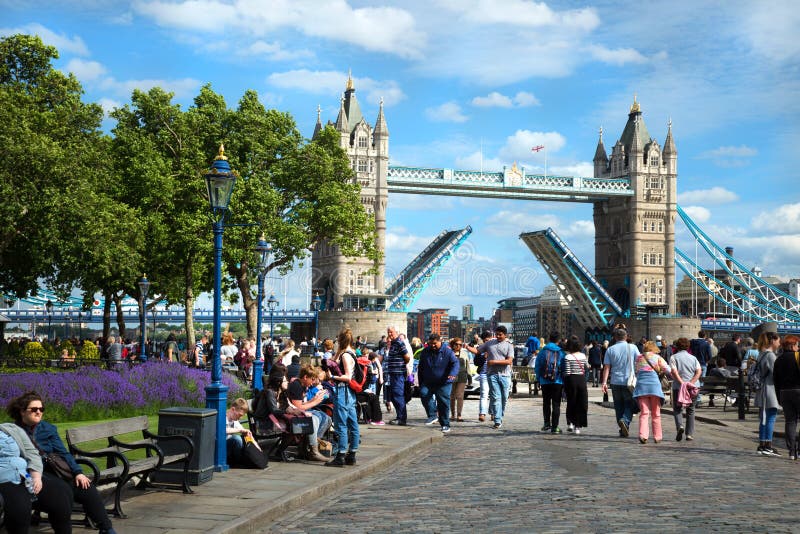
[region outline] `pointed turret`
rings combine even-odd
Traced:
[[[336,129],[342,134],[349,134],[348,119],[345,109],[345,98],[343,95],[340,100],[340,108],[335,125]]]
[[[318,104],[317,113],[317,120],[312,137],[312,139],[316,139],[320,132],[322,128],[321,115],[321,108]]]
[[[677,151],[675,145],[671,129],[672,123],[671,118],[668,123],[668,131],[666,139],[664,145],[664,152],[663,150],[664,155],[677,155]]]
[[[634,101],[630,108],[629,117],[620,139],[621,144],[625,147],[625,153],[630,155],[632,151],[632,146],[635,138],[640,153],[650,141],[649,133],[642,117],[642,112],[639,104],[634,94]]]
[[[385,118],[383,109],[384,103],[383,97],[381,97],[379,111],[378,116],[375,123],[374,134],[376,137],[387,136],[388,138],[389,133]]]
[[[608,158],[603,141],[603,129],[601,125],[599,132],[599,138],[593,162],[594,162],[594,173],[595,177],[601,177],[606,173],[608,166]]]
[[[346,88],[344,95],[344,107],[347,117],[347,122],[350,129],[349,133],[351,133],[359,123],[363,120],[363,116],[361,112],[360,107],[356,98],[354,84],[351,74],[349,72]]]

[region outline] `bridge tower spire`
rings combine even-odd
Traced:
[[[389,132],[384,114],[382,98],[374,130],[364,118],[356,96],[356,88],[352,76],[349,72],[335,125],[340,137],[340,145],[348,154],[356,180],[361,188],[361,201],[367,212],[373,214],[375,218],[377,248],[383,254],[385,250],[386,216],[388,197]],[[312,254],[312,290],[321,296],[325,309],[340,308],[362,308],[383,296],[384,284],[384,265],[382,260],[376,274],[368,273],[373,267],[372,261],[364,257],[343,257],[337,248],[323,241],[316,246]]]
[[[657,142],[649,136],[640,105],[635,96],[625,127],[613,149],[610,161],[603,165],[602,133],[595,156],[595,178],[617,178],[629,176],[635,195],[630,198],[616,198],[595,202],[594,207],[595,239],[595,276],[623,309],[638,305],[665,305],[671,314],[675,311],[674,225],[676,216],[677,159],[670,125],[663,153]]]

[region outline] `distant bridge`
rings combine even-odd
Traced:
[[[5,315],[13,323],[50,323],[54,324],[67,323],[73,324],[84,323],[103,323],[103,310],[95,308],[85,312],[78,309],[54,308],[52,314],[48,314],[46,310],[23,309],[17,310],[12,309],[0,310],[0,314]],[[302,310],[283,310],[273,312],[271,319],[274,323],[314,323],[315,312]],[[148,324],[154,321],[160,323],[182,323],[186,320],[184,310],[152,310],[147,313]],[[246,322],[246,312],[242,310],[230,310],[221,312],[221,322]],[[213,322],[213,309],[194,309],[193,318],[195,322]],[[139,313],[136,308],[123,308],[123,316],[128,324],[139,323]],[[266,321],[270,321],[270,314],[266,311],[263,316]],[[116,312],[111,312],[111,319],[113,323],[116,319]]]

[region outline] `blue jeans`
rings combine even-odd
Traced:
[[[316,444],[318,438],[322,438],[329,428],[331,424],[331,418],[325,413],[319,410],[313,409],[307,411],[313,418],[314,433],[308,437],[312,446]]]
[[[759,408],[759,441],[772,441],[774,425],[777,415],[777,408]]]
[[[632,420],[632,416],[634,411],[634,400],[632,394],[627,385],[611,385],[615,413],[617,421],[622,420],[629,426]]]
[[[486,374],[480,374],[479,377],[480,390],[479,405],[479,415],[485,415],[488,413],[489,405],[489,389],[488,382]]]
[[[449,383],[440,385],[432,385],[420,384],[420,393],[423,405],[427,406],[435,402],[436,412],[432,409],[430,413],[438,413],[438,420],[441,426],[450,426],[450,403],[452,384]]]
[[[407,420],[407,415],[405,399],[405,376],[398,374],[392,374],[390,379],[391,397],[391,401],[395,409],[396,419],[400,422],[405,423]]]
[[[238,465],[241,463],[244,446],[244,441],[242,435],[238,434],[229,434],[226,438],[226,455],[228,464],[232,466]]]
[[[510,377],[498,374],[488,374],[487,377],[490,393],[490,401],[494,418],[495,424],[501,423],[505,409],[510,386]]]
[[[335,388],[336,394],[334,405],[334,424],[336,428],[338,438],[337,442],[333,444],[332,454],[354,452],[358,450],[360,439],[360,432],[356,410],[356,395],[345,383],[338,383]]]

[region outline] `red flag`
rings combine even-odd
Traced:
[[[539,146],[532,147],[531,151],[538,152],[546,147],[543,146],[545,145],[537,145]]]

